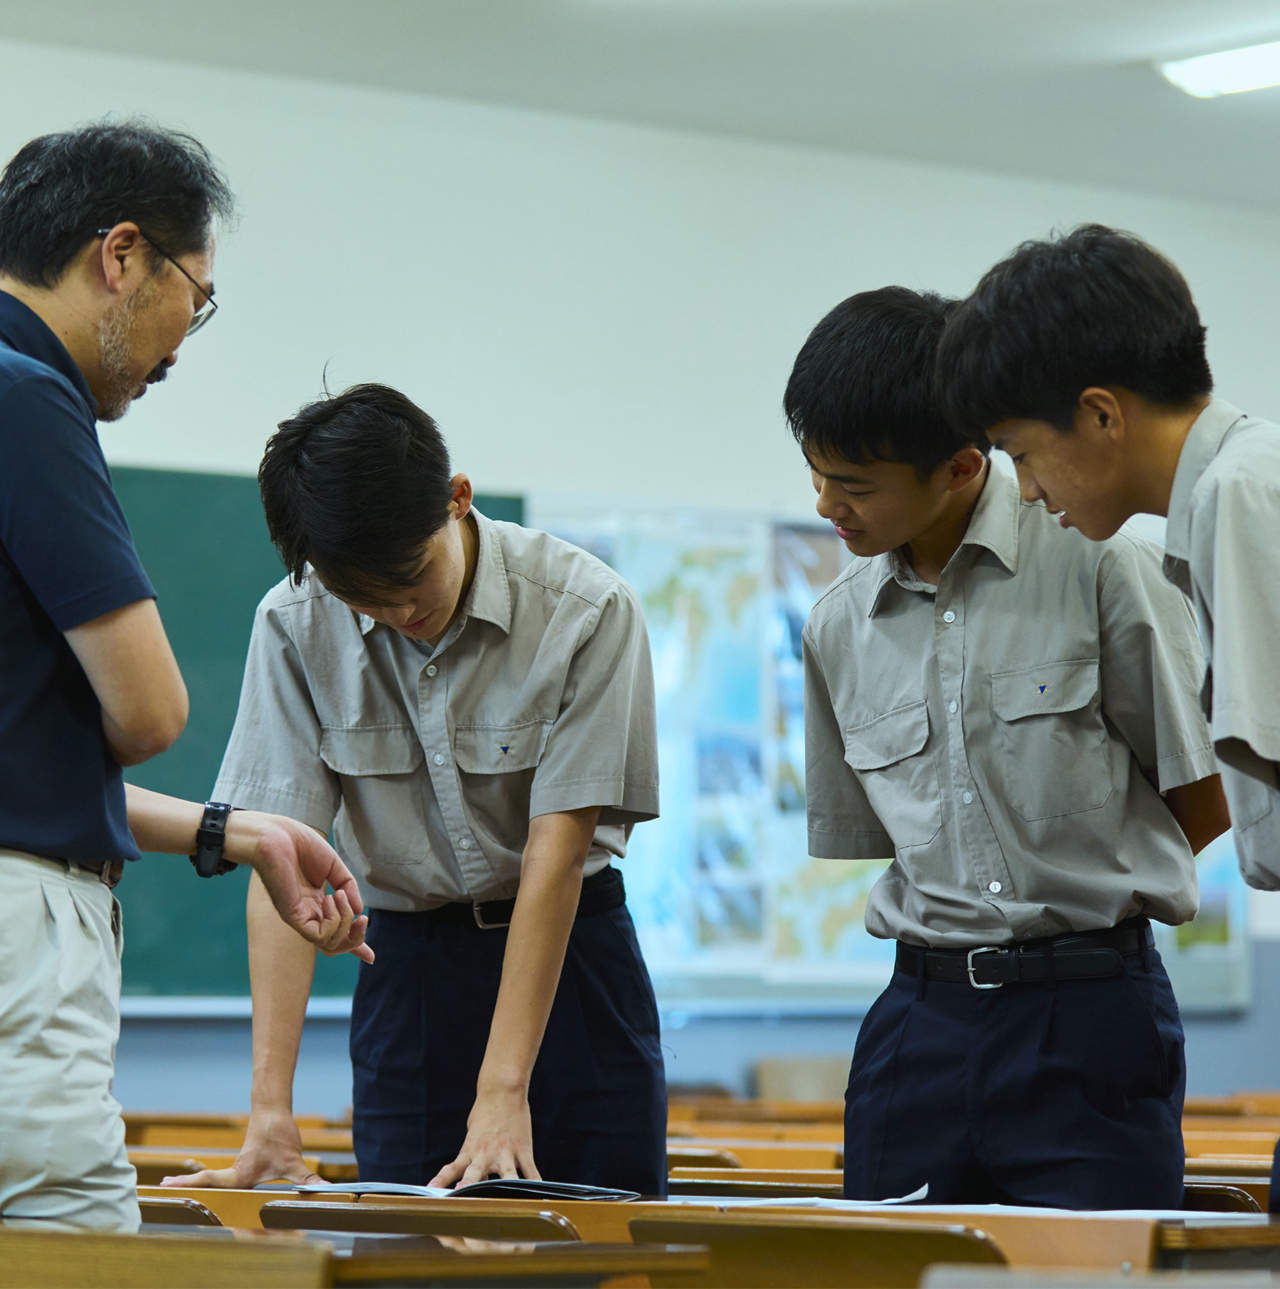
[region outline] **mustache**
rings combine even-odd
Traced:
[[[148,385],[162,382],[167,379],[168,371],[167,365],[163,362],[156,365],[148,374],[145,381]]]

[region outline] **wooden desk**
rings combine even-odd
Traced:
[[[1156,1268],[1199,1271],[1218,1270],[1257,1270],[1280,1271],[1280,1219],[1264,1214],[1224,1214],[1202,1217],[1191,1216],[1182,1220],[1163,1220],[1158,1223],[1157,1247],[1153,1264]]]
[[[1244,1156],[1263,1157],[1271,1161],[1280,1133],[1267,1131],[1251,1131],[1243,1126],[1238,1130],[1205,1132],[1199,1131],[1184,1131],[1183,1137],[1187,1158],[1207,1155],[1220,1156]],[[1236,1122],[1246,1126],[1251,1120],[1245,1119]],[[1233,1123],[1226,1119],[1223,1123]]]
[[[706,1248],[633,1244],[607,1245],[577,1243],[525,1244],[424,1237],[301,1234],[190,1226],[151,1228],[138,1235],[0,1229],[0,1289],[167,1289],[224,1289],[228,1285],[251,1285],[258,1289],[314,1289],[391,1281],[397,1284],[465,1285],[483,1282],[533,1286],[593,1286],[613,1277],[661,1275],[689,1283],[710,1267]]]
[[[175,1147],[188,1151],[204,1148],[214,1148],[237,1151],[243,1143],[246,1124],[193,1122],[187,1123],[163,1121],[137,1125],[134,1129],[137,1141],[129,1143],[151,1147]],[[354,1149],[351,1128],[334,1127],[300,1126],[303,1152],[350,1152]]]
[[[237,1149],[202,1147],[163,1147],[129,1146],[128,1159],[139,1171],[139,1185],[159,1185],[165,1176],[188,1175],[204,1168],[221,1169],[232,1166],[238,1153]],[[303,1164],[328,1182],[352,1182],[358,1178],[358,1164],[354,1154],[341,1152],[308,1152],[303,1155]],[[194,1162],[198,1167],[189,1167]]]
[[[670,1150],[676,1154],[692,1146],[728,1151],[738,1160],[744,1169],[830,1169],[843,1167],[843,1141],[819,1142],[785,1142],[754,1139],[701,1135],[695,1138],[671,1139]]]
[[[696,1242],[710,1249],[711,1269],[698,1283],[716,1289],[914,1289],[927,1267],[936,1263],[1004,1265],[1007,1261],[1000,1249],[983,1232],[965,1224],[905,1224],[871,1216],[859,1217],[811,1212],[805,1215],[737,1211],[729,1213],[679,1205],[667,1205],[665,1214],[634,1217],[630,1224],[633,1238],[642,1242]],[[650,1277],[655,1289],[675,1289],[690,1282],[660,1272]]]

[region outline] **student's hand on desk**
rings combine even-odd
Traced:
[[[313,829],[287,817],[238,810],[227,818],[225,857],[254,867],[281,919],[329,956],[349,952],[366,962],[373,962],[373,952],[364,942],[367,920],[354,877],[322,836]],[[326,893],[326,884],[333,888],[333,894]]]
[[[468,1133],[458,1157],[431,1180],[429,1185],[439,1187],[471,1184],[495,1175],[506,1178],[541,1179],[533,1158],[530,1109],[524,1092],[479,1093],[468,1119]]]
[[[321,1179],[304,1165],[299,1131],[290,1111],[264,1111],[255,1109],[251,1115],[244,1143],[232,1167],[221,1169],[208,1169],[195,1174],[167,1177],[162,1181],[162,1186],[188,1188],[249,1189],[260,1183],[279,1180],[305,1184],[321,1183]]]

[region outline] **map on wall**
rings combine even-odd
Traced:
[[[623,866],[631,912],[664,1007],[860,1008],[884,987],[892,970],[893,944],[868,936],[862,924],[869,891],[890,861],[814,860],[806,852],[801,632],[811,608],[850,558],[830,528],[676,509],[627,509],[611,503],[530,496],[526,522],[579,545],[611,565],[638,590],[649,630],[657,701],[662,815],[634,830]],[[1181,928],[1158,928],[1159,946],[1186,1010],[1232,1009],[1248,1003],[1244,890],[1228,835],[1206,850],[1200,861],[1203,908],[1198,920]]]
[[[892,946],[868,936],[862,926],[868,892],[888,862],[814,861],[807,856],[804,790],[803,676],[800,649],[801,630],[814,603],[843,567],[848,554],[831,529],[677,511],[632,511],[531,497],[529,522],[595,553],[625,577],[640,594],[650,637],[657,694],[662,816],[634,830],[624,865],[630,907],[663,1005],[681,1002],[846,1003],[869,999],[883,987],[891,970]]]

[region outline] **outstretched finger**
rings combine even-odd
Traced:
[[[193,1174],[163,1177],[161,1184],[165,1187],[213,1189],[237,1189],[239,1185],[236,1168],[234,1166],[224,1169],[206,1169]]]

